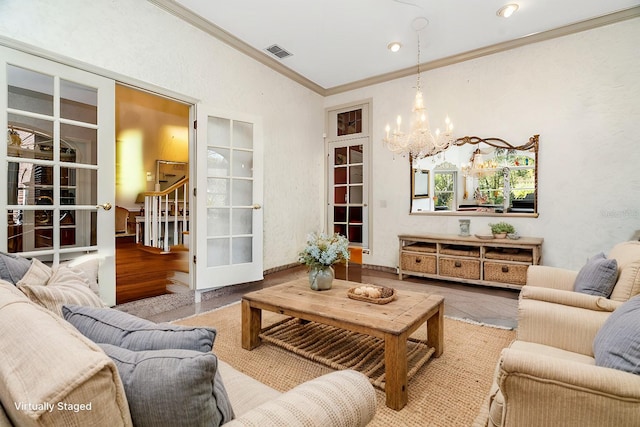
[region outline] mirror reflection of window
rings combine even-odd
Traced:
[[[443,210],[448,211],[455,210],[456,190],[456,177],[457,173],[454,171],[435,171],[434,176],[434,208],[437,212]]]

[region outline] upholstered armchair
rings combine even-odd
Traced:
[[[640,241],[630,241],[621,243],[613,247],[606,258],[617,260],[618,273],[616,283],[608,300],[623,302],[640,293]],[[530,289],[528,295],[532,298],[539,294],[542,298],[549,298],[553,303],[555,296],[561,301],[567,302],[566,298],[572,299],[569,295],[551,291],[574,291],[575,280],[580,272],[556,267],[536,265],[528,268],[526,286],[538,288],[534,290]],[[549,289],[548,291],[539,288]],[[596,300],[588,298],[588,300]]]
[[[578,272],[553,267],[533,266],[529,268],[527,285],[522,288],[519,305],[517,338],[508,348],[504,349],[497,365],[493,384],[474,426],[535,426],[552,425],[573,426],[636,425],[640,419],[640,375],[597,365],[593,342],[602,338],[597,336],[602,327],[611,327],[609,319],[617,308],[631,304],[639,307],[640,297],[627,301],[640,292],[640,242],[626,242],[615,246],[607,257],[616,259],[618,271],[616,282],[610,297],[583,294],[573,290]]]
[[[533,342],[555,346],[554,331],[565,331],[573,326],[575,318],[583,319],[580,331],[583,335],[582,343],[589,348],[592,343],[586,338],[593,337],[609,314],[630,298],[640,293],[640,241],[630,241],[617,244],[606,257],[617,261],[617,277],[612,292],[608,297],[575,292],[574,288],[579,272],[555,267],[543,266],[530,266],[527,273],[527,284],[522,288],[520,296],[518,330],[518,340]],[[543,321],[552,326],[547,330],[535,327],[530,327]],[[586,348],[567,348],[571,351],[580,351],[586,354],[590,350]],[[561,311],[558,306],[564,306]]]

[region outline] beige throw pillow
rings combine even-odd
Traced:
[[[53,270],[48,266],[36,258],[33,258],[30,267],[22,278],[16,284],[17,286],[21,284],[38,285],[43,286],[47,284],[53,273]]]
[[[32,301],[62,316],[61,306],[68,304],[96,307],[107,307],[102,301],[90,288],[85,274],[67,267],[57,268],[53,270],[34,258],[32,265],[21,281],[17,282],[17,287]]]
[[[617,282],[610,297],[611,300],[624,302],[636,295],[640,294],[640,260],[626,264],[621,271]]]
[[[68,262],[61,264],[60,267],[67,266],[65,267],[71,268],[76,271],[82,271],[87,277],[89,286],[94,293],[99,296],[100,294],[98,279],[98,273],[103,257],[97,254],[87,254],[74,259]]]

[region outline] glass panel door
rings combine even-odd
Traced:
[[[205,198],[198,203],[197,236],[197,288],[202,289],[258,280],[262,279],[262,213],[261,206],[262,192],[261,147],[257,140],[260,130],[254,118],[231,118],[209,115],[197,121],[206,123],[205,129],[199,129],[198,137],[206,139],[206,143],[198,142],[198,164],[202,165],[198,170],[203,172],[197,176],[199,190]]]
[[[108,280],[111,261],[105,259],[113,255],[113,212],[97,211],[98,203],[113,202],[113,122],[114,81],[5,48],[0,48],[3,59],[0,74],[2,85],[1,124],[7,131],[6,144],[0,155],[0,161],[6,165],[7,181],[0,196],[6,203],[6,226],[2,228],[3,234],[2,241],[8,252],[37,257],[53,265],[89,252],[101,251],[105,258],[101,275],[105,284],[103,299],[108,303],[115,300],[115,287],[111,288]]]
[[[364,222],[366,205],[364,201],[365,195],[363,173],[363,157],[364,145],[350,145],[332,148],[333,166],[333,232],[346,236],[351,244],[362,245],[366,234],[363,231],[366,224]]]
[[[351,245],[369,249],[369,209],[368,205],[369,185],[370,148],[369,125],[369,104],[357,104],[327,111],[328,135],[326,144],[328,156],[327,171],[327,202],[328,206],[327,217],[329,233],[338,233],[347,237]]]

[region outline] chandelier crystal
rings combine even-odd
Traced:
[[[417,90],[412,111],[409,131],[406,134],[402,129],[402,119],[400,115],[397,116],[395,129],[392,130],[388,123],[385,129],[385,137],[383,141],[391,152],[404,156],[409,155],[416,159],[433,156],[438,154],[450,147],[454,140],[453,135],[453,125],[447,115],[445,122],[445,130],[442,134],[438,128],[433,136],[429,123],[428,114],[424,102],[420,81],[420,38],[418,33]]]

